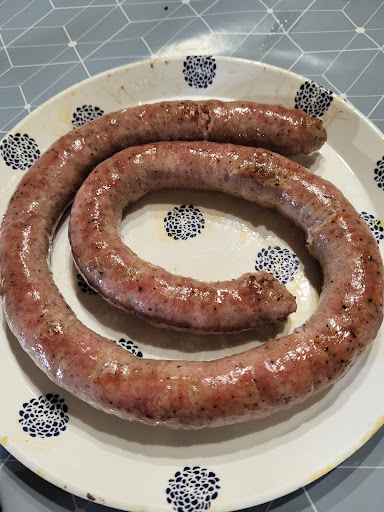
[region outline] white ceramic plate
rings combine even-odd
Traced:
[[[381,396],[384,390],[384,344],[378,338],[364,356],[342,381],[302,405],[260,421],[197,432],[181,432],[129,423],[95,410],[52,384],[23,352],[2,317],[0,351],[0,380],[2,391],[0,426],[2,444],[25,465],[49,481],[73,493],[122,510],[139,511],[205,510],[228,511],[256,505],[286,494],[314,480],[336,466],[362,445],[384,421]],[[303,234],[279,215],[222,195],[185,191],[155,192],[130,209],[122,224],[122,232],[129,245],[141,256],[174,272],[208,280],[227,279],[254,269],[263,248],[280,246],[289,260],[288,269],[275,260],[269,268],[290,280],[286,286],[298,296],[298,310],[281,329],[270,327],[235,336],[201,337],[155,329],[110,307],[96,295],[91,295],[79,287],[66,236],[67,218],[60,224],[52,255],[52,267],[57,284],[82,321],[96,331],[113,339],[132,340],[130,348],[150,357],[209,359],[244,350],[263,340],[288,332],[305,320],[316,307],[321,280],[320,268],[305,251]],[[253,62],[223,58],[181,58],[143,62],[116,69],[88,80],[63,92],[28,116],[0,143],[0,177],[1,213],[31,159],[74,126],[102,113],[141,103],[180,98],[247,99],[309,109],[312,114],[322,115],[330,139],[320,151],[299,161],[338,186],[365,217],[382,249],[380,221],[384,216],[382,179],[384,146],[381,134],[357,111],[342,101],[301,77],[277,68]],[[184,240],[168,236],[166,229],[179,224]],[[189,212],[188,222],[182,219],[183,203]],[[191,238],[191,229],[196,226],[199,233]]]

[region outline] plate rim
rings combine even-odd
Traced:
[[[13,133],[22,133],[20,129],[26,121],[33,121],[34,117],[40,115],[43,110],[47,109],[56,102],[67,95],[69,91],[75,88],[86,86],[104,78],[109,74],[126,70],[134,72],[136,68],[170,62],[183,61],[187,56],[180,55],[169,57],[162,57],[137,61],[106,70],[84,79],[56,94],[40,105],[10,129],[0,141]],[[21,463],[48,482],[64,490],[82,498],[86,498],[86,494],[82,488],[42,468],[31,458],[10,441],[4,443],[0,438],[0,443]],[[343,458],[333,463],[313,479],[304,479],[294,488],[288,486],[276,495],[268,500],[273,500],[286,495],[316,480],[332,470],[368,441],[371,436],[384,424],[384,415],[380,415],[372,431],[368,432],[359,445],[352,447],[350,452]],[[272,72],[278,72],[291,79],[309,80],[304,76],[279,67],[261,62],[243,58],[213,55],[215,61],[229,63],[244,64]],[[333,93],[334,98],[342,102],[344,108],[351,111],[383,141],[384,136],[380,129],[351,103],[340,98],[337,94]],[[116,503],[103,503],[113,507],[129,507],[121,510],[142,510],[142,505]],[[241,497],[236,501],[236,511],[239,505],[242,508],[256,506],[260,503],[266,503],[266,501],[258,502],[243,501]],[[171,509],[165,505],[152,508],[153,512],[164,512]],[[235,510],[231,508],[222,508],[215,505],[214,510]],[[98,497],[95,502],[102,504]]]

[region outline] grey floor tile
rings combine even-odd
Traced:
[[[233,0],[221,0],[215,3],[207,12],[209,14],[230,13],[259,11],[265,12],[266,10],[265,6],[258,0],[238,0],[234,3]]]
[[[25,31],[16,38],[10,43],[9,42],[9,47],[32,46],[45,46],[54,45],[67,44],[69,40],[63,28],[63,27],[41,27],[37,28],[32,28]]]
[[[176,36],[187,28],[188,25],[192,23],[193,19],[185,18],[186,19],[165,20],[155,27],[148,33],[143,38],[150,48],[153,53],[155,53],[159,51]],[[207,27],[203,26],[204,31],[208,31]],[[196,37],[199,35],[196,33]],[[204,24],[201,22],[202,26]]]
[[[284,36],[263,58],[262,61],[273,65],[287,69],[300,57],[302,53],[300,49],[298,49],[296,45],[292,43],[288,37]]]
[[[0,444],[0,462],[6,460],[9,456],[9,452]]]
[[[317,512],[361,512],[366,510],[370,512],[382,512],[384,500],[384,488],[383,484],[384,474],[384,469],[381,471],[375,471],[372,469],[358,469],[337,468],[330,473],[313,484],[306,488],[316,508]]]
[[[10,19],[17,15],[17,14],[21,9],[25,8],[29,5],[31,0],[20,0],[18,3],[13,0],[7,0],[1,4],[1,17],[0,26],[4,26]]]
[[[131,22],[121,30],[114,36],[112,37],[111,41],[127,40],[139,38],[144,36],[158,25],[160,23],[157,21],[150,21],[146,22]]]
[[[331,11],[338,10],[342,10],[346,5],[346,1],[344,0],[317,0],[308,8],[311,10],[327,10]]]
[[[43,66],[26,66],[24,67],[10,68],[1,75],[0,76],[0,87],[19,85],[23,84],[26,81],[33,75],[41,70]]]
[[[345,30],[354,30],[355,27],[344,14],[342,11],[333,11],[331,16],[328,11],[308,11],[301,16],[301,17],[293,27],[292,32],[327,32],[334,31],[339,32]]]
[[[199,14],[201,14],[209,11],[207,10],[217,2],[217,0],[190,0],[189,5]]]
[[[299,489],[299,490],[289,495],[274,501],[267,512],[313,512],[313,509],[310,503],[308,498],[303,489]]]
[[[351,1],[344,7],[344,11],[357,26],[363,26],[375,12],[379,8],[382,3],[382,0],[370,0],[367,2]]]
[[[61,77],[74,68],[75,64],[56,64],[54,65],[46,66],[39,69],[39,71],[29,78],[23,85],[23,91],[28,102],[32,104],[39,104],[42,102],[40,101],[36,103],[36,100],[42,92],[42,84],[51,84],[60,81]]]
[[[253,31],[255,33],[282,33],[285,31],[289,31],[290,27],[294,24],[300,15],[300,11],[293,11],[289,12],[285,11],[278,11],[280,12],[268,13],[256,27]]]
[[[366,29],[366,33],[365,31],[366,36],[372,38],[379,46],[383,47],[384,45],[384,28],[380,29]]]
[[[54,9],[41,19],[41,20],[36,23],[35,27],[55,27],[62,26],[66,25],[69,21],[78,15],[81,9],[80,7],[76,8],[66,8],[64,7],[59,9]]]
[[[380,51],[375,54],[374,59],[370,62],[368,66],[357,80],[352,86],[349,91],[350,94],[355,95],[363,94],[368,95],[383,94],[383,80],[384,58],[384,53]],[[365,53],[372,53],[370,50]]]
[[[78,14],[70,21],[66,24],[66,28],[70,37],[74,41],[79,41],[114,9],[116,7],[109,7],[101,6],[99,7],[93,7],[89,9],[84,10],[80,10]]]
[[[384,119],[384,98],[382,98],[379,103],[375,106],[375,108],[372,113],[371,116],[374,118],[380,119]],[[384,444],[383,446],[383,454],[384,452]],[[382,434],[383,436],[384,434],[384,433]]]
[[[380,120],[372,119],[372,122],[380,129],[383,134],[384,132],[384,120]]]
[[[359,33],[355,35],[355,36],[351,41],[346,47],[346,50],[367,49],[378,49],[378,44],[373,40],[363,33]]]
[[[49,1],[50,0],[34,0],[28,3],[25,7],[21,9],[18,2],[13,2],[18,6],[19,6],[17,14],[9,19],[1,28],[27,28],[37,22],[53,9]],[[10,3],[13,1],[11,0],[8,2]]]
[[[342,51],[356,35],[356,31],[344,31],[342,32],[333,32],[325,33],[323,32],[314,34],[310,33],[290,33],[290,37],[306,52],[321,51]]]
[[[108,40],[113,37],[116,33],[128,25],[128,21],[122,13],[121,9],[117,8],[114,8],[105,16],[93,27],[89,30],[79,39],[82,43],[97,42],[103,42]]]
[[[256,60],[257,61],[261,61],[264,56],[282,37],[283,36],[279,34],[269,35],[262,35],[252,34],[247,37],[239,47],[233,52],[232,56]]]
[[[67,88],[89,77],[88,76],[82,64],[69,64],[70,68],[66,73],[54,81],[47,83],[51,83],[50,87],[44,88],[38,96],[34,98],[34,103],[42,104],[46,101]]]
[[[241,44],[244,40],[244,36],[235,34],[231,35],[223,34],[212,34],[209,39],[209,44],[212,50],[210,53],[217,55],[231,55]]]
[[[12,65],[8,58],[7,54],[4,50],[0,49],[0,74],[4,73],[5,72],[9,69],[10,69]]]
[[[23,107],[25,103],[21,92],[18,86],[8,87],[2,90],[2,94],[0,94],[0,108],[6,108],[10,106],[10,105],[18,107]]]
[[[379,9],[375,12],[373,17],[369,20],[368,21],[365,26],[366,29],[374,29],[383,28],[384,12],[384,5],[382,4]]]
[[[258,11],[238,13],[235,17],[232,13],[216,14],[210,14],[209,11],[202,16],[205,21],[214,32],[223,32],[248,34],[258,25],[265,15],[265,11]]]
[[[170,2],[166,4],[168,8],[167,10],[164,9],[165,5],[164,3],[160,2],[152,4],[148,4],[147,2],[138,3],[130,4],[124,3],[122,6],[131,21],[156,20],[162,20],[168,17],[172,13],[173,13],[183,5],[180,3],[176,3]]]
[[[280,0],[274,8],[274,10],[297,10],[302,11],[308,8],[308,7],[310,3],[308,0]]]
[[[7,45],[9,44],[18,37],[26,31],[27,29],[23,28],[19,29],[2,29],[1,27],[0,31],[0,35],[3,40],[4,44]]]
[[[69,46],[66,44],[64,45],[45,46],[33,47],[12,47],[8,48],[8,53],[14,66],[39,65],[43,65],[52,61],[60,55]]]
[[[343,92],[347,90],[352,82],[358,78],[375,55],[377,52],[373,50],[357,50],[353,52],[342,52],[336,59],[325,74],[325,77],[333,83]],[[350,94],[359,94],[356,90],[354,93],[351,89]]]
[[[22,118],[21,116],[22,114],[26,115],[29,113],[22,107],[13,107],[9,108],[0,108],[0,128],[5,131],[9,130]]]
[[[347,97],[350,102],[361,112],[366,116],[370,113],[377,103],[382,96],[352,96],[348,94]],[[383,459],[384,457],[384,444],[383,446]]]
[[[70,47],[66,47],[63,52],[58,55],[55,59],[53,59],[52,63],[73,63],[80,62],[79,56],[78,55],[74,49],[74,48]]]
[[[130,39],[132,40],[120,41],[113,41],[106,43],[102,45],[95,51],[88,56],[88,58],[93,60],[97,59],[116,58],[123,58],[129,55],[132,57],[141,57],[144,59],[151,57],[151,53],[148,48],[145,44],[142,39]]]
[[[176,34],[169,40],[164,48],[160,48],[162,54],[171,55],[175,56],[196,54],[197,48],[201,54],[213,53],[214,49],[210,46],[210,42],[212,33],[202,20],[198,18],[192,20],[184,29]],[[148,35],[144,38],[148,43]],[[152,49],[153,42],[151,46]]]
[[[296,63],[291,69],[293,72],[304,75],[304,76],[316,74],[323,74],[330,65],[334,59],[338,56],[339,52],[329,51],[331,52],[322,52],[304,53]],[[294,37],[295,42],[297,42]]]

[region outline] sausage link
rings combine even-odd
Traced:
[[[127,419],[176,428],[198,428],[224,425],[261,417],[301,402],[341,377],[375,337],[383,318],[383,267],[377,244],[365,223],[336,187],[287,159],[277,159],[268,151],[234,147],[243,156],[234,166],[224,154],[220,168],[225,170],[222,188],[239,197],[274,208],[297,223],[306,233],[309,250],[321,263],[324,275],[324,284],[318,308],[308,322],[290,334],[243,353],[212,361],[177,361],[140,359],[88,329],[78,320],[55,286],[47,261],[51,237],[60,216],[88,173],[97,163],[126,146],[150,141],[155,136],[174,140],[176,123],[165,122],[162,132],[143,115],[138,121],[138,109],[132,109],[132,117],[124,110],[126,128],[118,115],[102,118],[66,135],[49,149],[22,179],[11,200],[2,224],[0,246],[1,290],[6,317],[12,331],[35,362],[52,380],[95,407]],[[177,127],[179,138],[196,138],[185,122],[185,133]],[[198,151],[202,166],[213,157],[209,151]]]
[[[154,189],[183,187],[221,190],[224,183],[223,171],[218,169],[226,152],[233,154],[233,161],[242,157],[241,153],[234,153],[231,145],[217,144],[215,156],[202,167],[201,160],[197,155],[199,151],[212,151],[212,146],[203,142],[161,142],[156,144],[133,147],[120,152],[98,165],[85,181],[76,196],[70,215],[69,236],[73,254],[77,267],[91,287],[97,290],[108,302],[136,315],[155,325],[207,333],[219,333],[243,331],[267,323],[281,322],[296,309],[295,298],[272,276],[264,272],[243,275],[235,280],[209,283],[174,275],[160,268],[143,261],[124,244],[118,232],[118,228],[125,207]]]

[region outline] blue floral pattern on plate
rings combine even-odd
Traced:
[[[302,110],[312,117],[321,117],[329,108],[333,99],[333,93],[330,91],[312,81],[305,81],[297,92],[295,98],[295,108]]]
[[[196,467],[184,467],[184,469],[175,473],[174,478],[169,479],[168,486],[166,490],[167,502],[172,505],[174,511],[179,512],[191,512],[207,510],[211,507],[211,502],[217,498],[220,487],[218,484],[219,480],[215,473],[208,471],[206,468]]]
[[[300,263],[295,253],[287,249],[276,246],[273,247],[269,246],[264,248],[258,253],[255,268],[258,271],[265,271],[270,273],[282,284],[286,284],[293,279],[298,270]]]
[[[205,226],[205,221],[200,210],[192,205],[182,205],[180,206],[175,206],[172,211],[168,212],[166,217],[164,219],[164,227],[169,237],[173,237],[174,240],[185,240],[196,237],[196,235],[201,233],[201,231]]]
[[[380,188],[384,189],[384,156],[376,163],[376,167],[374,170],[374,180],[379,188]]]
[[[24,171],[30,168],[35,161],[40,157],[40,151],[34,139],[27,134],[16,133],[15,136],[11,134],[4,138],[0,146],[0,150],[5,163],[9,166],[16,170],[17,169]]]
[[[120,340],[115,343],[120,346],[134,355],[141,358],[143,355],[138,346],[131,341],[132,340],[127,340],[123,338],[121,338]]]
[[[63,399],[57,394],[48,394],[45,396],[41,396],[32,399],[28,402],[23,404],[23,408],[19,412],[20,417],[19,422],[24,430],[32,437],[48,438],[57,436],[62,432],[66,430],[66,426],[69,420],[68,412],[68,408]]]
[[[76,277],[77,277],[77,284],[80,289],[83,293],[87,293],[90,295],[97,295],[97,292],[90,287],[84,279],[80,273],[78,273]]]
[[[213,81],[216,75],[216,62],[214,57],[210,56],[188,56],[183,64],[183,72],[185,80],[190,87],[198,88],[206,88],[213,83]]]
[[[373,215],[363,211],[360,215],[367,223],[375,238],[378,244],[384,237],[384,229],[382,225],[380,220],[376,219]]]
[[[104,111],[100,108],[96,106],[88,105],[83,105],[82,107],[78,107],[73,114],[72,119],[72,125],[76,128],[81,126],[88,122],[100,117],[104,114]]]

